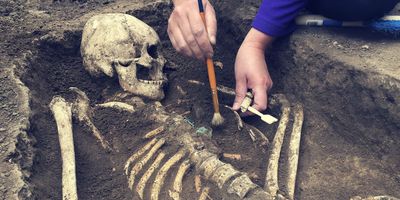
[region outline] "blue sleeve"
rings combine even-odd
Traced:
[[[261,5],[256,16],[253,21],[252,26],[256,29],[266,34],[271,36],[276,37],[282,36],[290,33],[295,30],[296,26],[294,20],[300,10],[304,8],[308,0],[263,0]]]

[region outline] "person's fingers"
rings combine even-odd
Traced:
[[[236,80],[236,88],[235,92],[236,94],[233,106],[232,107],[233,110],[239,110],[242,103],[246,95],[247,91],[247,86],[245,77]]]
[[[201,48],[198,43],[196,37],[192,31],[192,29],[188,17],[183,17],[179,26],[180,28],[184,34],[184,38],[186,42],[186,43],[193,53],[196,58],[199,59],[204,59],[206,56],[201,49]]]
[[[252,90],[254,97],[254,102],[252,106],[254,108],[260,111],[264,111],[267,107],[267,88],[263,86],[258,86],[252,89]]]
[[[195,55],[194,54],[191,50],[187,44],[185,39],[184,38],[179,26],[178,25],[174,20],[170,20],[167,32],[174,47],[178,52],[191,57]]]
[[[213,50],[210,42],[208,36],[205,26],[202,20],[200,15],[197,13],[192,13],[188,15],[188,20],[189,20],[192,33],[199,47],[205,56],[210,57],[214,56],[213,55]]]
[[[208,34],[209,39],[211,43],[211,44],[215,45],[216,43],[217,26],[217,22],[214,8],[212,7],[210,3],[207,3],[206,7],[205,8],[205,13],[206,23]]]

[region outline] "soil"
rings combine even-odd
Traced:
[[[292,103],[301,102],[305,108],[305,118],[301,147],[296,199],[346,199],[358,195],[363,196],[387,194],[400,197],[400,148],[399,122],[394,118],[386,119],[387,113],[370,105],[374,102],[364,96],[373,98],[372,92],[354,81],[364,73],[344,67],[309,70],[309,66],[344,66],[339,63],[325,59],[324,55],[310,59],[299,65],[294,66],[292,59],[285,59],[295,54],[289,50],[290,41],[285,37],[273,50],[281,56],[268,55],[270,71],[276,85],[270,93],[286,93]],[[63,32],[63,40],[57,40],[52,37],[46,37],[51,30],[42,30],[42,24],[53,20],[46,17],[37,19],[26,19],[22,28],[3,36],[9,59],[18,55],[19,50],[31,50],[33,55],[28,61],[25,69],[21,70],[21,79],[30,91],[30,107],[31,111],[29,137],[34,143],[35,152],[32,168],[26,167],[31,175],[28,180],[34,199],[61,199],[61,160],[56,125],[48,106],[53,96],[60,95],[71,101],[75,97],[67,88],[78,87],[88,95],[92,105],[103,102],[105,93],[112,93],[120,90],[117,79],[101,78],[93,78],[84,70],[79,50],[81,30],[75,29]],[[137,195],[129,190],[123,168],[128,157],[148,141],[141,139],[144,134],[160,125],[141,117],[143,112],[128,113],[111,109],[103,109],[95,108],[94,113],[94,123],[118,151],[106,153],[87,128],[75,120],[73,126],[77,167],[78,196],[82,199],[136,199]],[[166,89],[166,98],[161,102],[168,112],[182,114],[197,127],[211,128],[212,106],[206,70],[204,63],[178,55],[170,45],[166,31],[166,19],[171,7],[163,3],[156,6],[145,6],[139,9],[132,9],[127,12],[145,21],[158,32],[162,42],[162,52],[168,61],[165,71],[168,75],[169,83]],[[232,153],[242,155],[242,160],[220,159],[247,173],[257,185],[263,186],[268,155],[268,145],[263,146],[252,141],[248,134],[248,127],[238,131],[236,119],[231,111],[221,106],[221,111],[226,120],[223,127],[213,129],[211,140],[219,149],[220,153]],[[77,16],[118,3],[110,1],[96,2],[48,2],[14,5],[1,1],[5,8],[0,9],[1,20],[11,16],[16,22],[19,15],[30,16],[20,10],[34,7],[52,16],[56,16],[61,20],[69,20]],[[216,69],[218,84],[234,88],[234,62],[236,53],[243,35],[231,26],[228,18],[220,18],[215,59],[224,63],[224,69]],[[277,125],[269,126],[262,122],[256,117],[250,117],[243,120],[261,130],[272,142]],[[182,199],[192,199],[198,197],[193,184],[194,169],[190,169],[184,180],[184,193]],[[222,105],[231,105],[234,97],[220,93],[219,100]],[[223,199],[214,185],[210,185],[212,199]],[[168,145],[163,148],[169,156],[177,152],[177,147]],[[10,27],[16,28],[10,21],[4,20],[5,24],[1,26],[3,32]],[[343,86],[322,84],[333,80],[343,81]],[[279,109],[275,108],[265,111],[279,117]],[[188,79],[204,82],[205,86],[188,83]],[[283,166],[279,176],[283,180],[286,173]],[[231,7],[239,6],[241,1],[232,1]],[[160,199],[166,199],[169,195],[164,191]],[[339,79],[351,73],[352,79]],[[286,186],[280,183],[281,190],[284,194]],[[348,95],[356,92],[358,99]],[[167,183],[172,182],[172,177],[167,177]],[[372,34],[371,38],[382,37]],[[286,165],[283,160],[279,166]],[[225,9],[223,2],[220,7]]]

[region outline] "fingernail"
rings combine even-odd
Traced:
[[[211,44],[215,45],[216,43],[216,37],[215,36],[211,36],[210,39]]]
[[[233,110],[238,110],[240,107],[239,103],[234,103],[232,107]]]

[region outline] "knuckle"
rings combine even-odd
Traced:
[[[184,9],[181,8],[183,7],[175,7],[173,13],[176,17],[178,17],[182,16],[183,12],[184,14]]]
[[[196,27],[195,29],[194,27],[193,33],[195,37],[201,37],[204,33],[204,28],[200,27]]]
[[[195,47],[197,43],[196,42],[195,38],[193,37],[188,37],[187,40],[188,45],[191,47]]]
[[[185,46],[181,44],[177,44],[176,49],[178,52],[183,52],[185,48]]]

